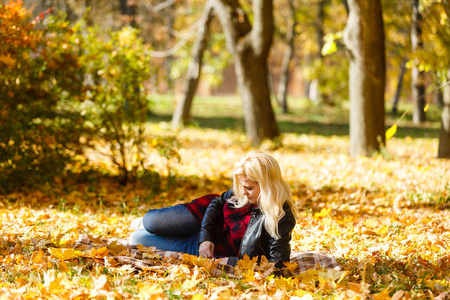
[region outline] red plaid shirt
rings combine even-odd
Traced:
[[[227,202],[224,206],[223,210],[224,216],[223,224],[218,224],[214,238],[214,251],[215,256],[221,256],[225,257],[234,256],[238,256],[240,244],[250,219],[254,205],[248,205],[242,208],[235,208],[233,204]],[[210,194],[193,200],[192,202],[184,204],[198,221],[200,224],[202,220],[207,208],[212,200],[219,195],[214,194]]]

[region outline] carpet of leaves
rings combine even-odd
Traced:
[[[61,178],[43,190],[5,195],[0,197],[0,299],[285,299],[445,299],[450,291],[450,181],[450,161],[435,159],[438,141],[434,139],[391,139],[383,154],[370,158],[352,158],[348,156],[348,138],[289,134],[284,135],[283,147],[273,150],[265,143],[261,148],[277,158],[290,185],[301,216],[293,233],[292,249],[297,250],[320,250],[334,255],[342,265],[342,271],[313,271],[287,278],[275,276],[249,263],[240,265],[239,279],[211,276],[208,261],[191,257],[176,261],[155,260],[155,268],[139,270],[127,265],[114,264],[110,258],[120,250],[116,245],[79,251],[71,248],[81,234],[111,238],[126,238],[130,232],[129,223],[149,209],[180,203],[211,192],[221,193],[230,187],[232,166],[250,149],[242,134],[191,128],[180,133],[182,162],[172,167],[175,177],[163,178],[161,190],[156,191],[140,183],[121,186],[106,177],[93,178],[90,182],[78,183],[72,178]],[[164,173],[167,165],[155,154],[149,158]],[[108,163],[98,159],[98,168],[109,168]],[[152,130],[164,130],[159,124]]]

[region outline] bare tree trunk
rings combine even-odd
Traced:
[[[441,128],[439,141],[438,156],[440,158],[450,158],[450,85],[446,85],[444,88],[443,97],[443,108],[441,118]],[[447,73],[447,78],[450,78],[450,68]]]
[[[406,70],[406,60],[403,60],[401,65],[401,69],[399,75],[396,92],[393,100],[392,115],[397,115],[398,111],[398,105],[401,92],[402,88],[404,75]]]
[[[320,0],[318,3],[318,9],[317,18],[315,24],[316,41],[318,46],[318,50],[317,57],[320,61],[320,65],[323,66],[325,65],[324,57],[321,51],[324,45],[324,35],[325,37],[324,29],[324,25],[326,16],[325,9],[327,5],[329,5],[330,0]],[[326,78],[320,75],[317,79],[317,86],[319,98],[321,102],[328,105],[332,104],[330,98],[328,94],[324,92],[324,87],[326,83]]]
[[[385,75],[386,77],[384,35],[381,0],[349,0],[349,17],[344,32],[344,41],[348,51],[350,62],[349,78],[350,96],[350,156],[370,155],[379,150],[381,144],[385,144],[385,122],[384,109]]]
[[[349,8],[347,0],[344,0],[342,1],[345,7],[345,9],[347,13],[348,16],[349,12]]]
[[[177,127],[189,124],[190,120],[190,114],[192,103],[200,78],[203,60],[203,54],[207,45],[209,34],[209,25],[213,16],[213,1],[209,0],[206,4],[199,24],[198,33],[195,40],[192,52],[193,59],[190,63],[187,76],[187,80],[183,94],[175,109],[172,119],[172,127]]]
[[[283,59],[281,69],[281,74],[279,83],[278,88],[277,100],[283,109],[283,113],[289,113],[287,98],[289,78],[290,68],[289,66],[293,56],[295,29],[297,23],[295,15],[295,9],[293,0],[289,0],[289,9],[290,14],[288,18],[291,22],[286,34],[286,45],[287,47]]]
[[[174,41],[173,28],[175,19],[174,16],[174,5],[171,5],[166,9],[167,13],[169,31],[169,35],[166,48],[169,49],[172,47],[173,39]],[[166,58],[165,63],[167,78],[166,78],[169,91],[173,92],[173,81],[170,75],[173,57],[171,55]]]
[[[92,1],[94,0],[86,0],[84,5],[84,9],[86,22],[88,26],[93,26],[94,24],[94,19],[90,10],[89,13],[86,13],[91,6],[92,6]]]
[[[137,27],[136,17],[137,11],[137,2],[135,1],[123,0],[119,0],[120,8],[121,8],[122,20],[124,26],[126,26]]]
[[[253,27],[250,23],[247,16],[237,0],[214,0],[214,8],[221,23],[226,37],[227,48],[235,58],[235,70],[243,103],[245,125],[247,136],[253,143],[258,144],[264,139],[273,139],[279,135],[278,127],[270,100],[270,93],[269,84],[267,78],[268,67],[267,60],[273,37],[273,5],[272,0],[254,0],[252,4],[253,8]]]
[[[425,73],[419,70],[417,59],[412,68],[412,76],[411,80],[413,101],[414,101],[413,121],[416,125],[426,121],[426,117],[424,108],[425,106]],[[421,21],[421,15],[419,11],[419,0],[412,0],[412,23],[411,34],[412,52],[414,53],[423,48],[422,34]]]

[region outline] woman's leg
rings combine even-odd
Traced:
[[[146,213],[143,218],[143,227],[150,233],[162,236],[169,236],[176,237],[181,236],[185,237],[194,235],[199,232],[201,226],[188,209],[183,204],[170,207],[151,210]]]
[[[181,236],[177,237],[173,236],[161,236],[154,234],[149,233],[146,229],[143,229],[136,231],[131,234],[129,240],[129,245],[137,245],[141,244],[147,247],[155,247],[161,250],[181,252],[199,256],[198,253],[199,232],[193,235],[189,236]]]

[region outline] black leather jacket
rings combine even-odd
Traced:
[[[278,223],[279,239],[272,238],[264,226],[264,222],[265,216],[259,208],[255,207],[252,212],[250,220],[245,233],[242,239],[238,258],[234,258],[229,259],[228,263],[234,265],[237,263],[237,259],[242,259],[245,253],[251,258],[256,256],[260,258],[264,255],[270,262],[274,262],[277,268],[283,268],[283,262],[288,262],[290,259],[290,246],[291,234],[296,222],[292,211],[286,202],[283,207],[285,214]],[[206,241],[213,241],[214,237],[215,229],[222,224],[224,220],[223,211],[223,207],[226,203],[233,195],[232,190],[229,190],[218,197],[212,200],[206,211],[202,221],[202,226],[200,232],[200,238],[199,243]]]

